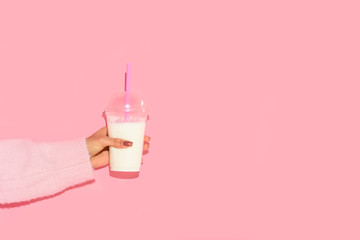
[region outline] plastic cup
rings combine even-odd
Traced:
[[[142,160],[146,121],[148,120],[148,114],[144,106],[143,100],[134,94],[126,92],[122,92],[114,95],[105,109],[105,113],[109,137],[118,138],[134,142],[132,146],[127,148],[120,148],[109,147],[110,161],[110,173],[114,172],[133,173],[138,174],[140,170]]]

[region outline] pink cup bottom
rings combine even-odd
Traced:
[[[139,173],[141,172],[137,171],[139,172],[128,172],[114,171],[110,171],[110,176],[117,178],[124,179],[130,179],[139,177]]]

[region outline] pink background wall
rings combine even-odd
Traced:
[[[140,179],[122,180],[109,177],[107,168],[97,171],[95,183],[67,191],[59,196],[20,207],[0,209],[0,239],[22,239],[33,237],[40,239],[152,239],[221,240],[256,239],[360,239],[359,150],[360,139],[359,90],[360,65],[359,8],[355,1],[193,1],[135,1],[24,1],[0,1],[0,138],[28,138],[45,141],[56,141],[88,136],[104,125],[101,113],[111,93],[122,88],[126,61],[132,63],[132,87],[142,95],[151,111],[147,134],[152,137],[150,152],[145,157]]]

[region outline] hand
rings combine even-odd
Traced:
[[[108,137],[107,127],[103,127],[92,135],[86,139],[87,148],[90,155],[90,159],[92,166],[94,169],[103,167],[109,164],[109,150],[108,145],[116,148],[127,148],[132,146],[132,142],[122,139],[116,138],[112,138]],[[144,154],[148,153],[150,137],[146,136],[144,138],[144,144],[143,148]]]

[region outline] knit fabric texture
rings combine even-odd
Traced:
[[[69,187],[94,179],[94,171],[91,165],[89,153],[87,149],[85,138],[75,139],[76,140],[57,142],[41,142],[37,143],[30,140],[17,139],[0,141],[0,203],[4,204],[27,201],[55,194],[64,190]]]

